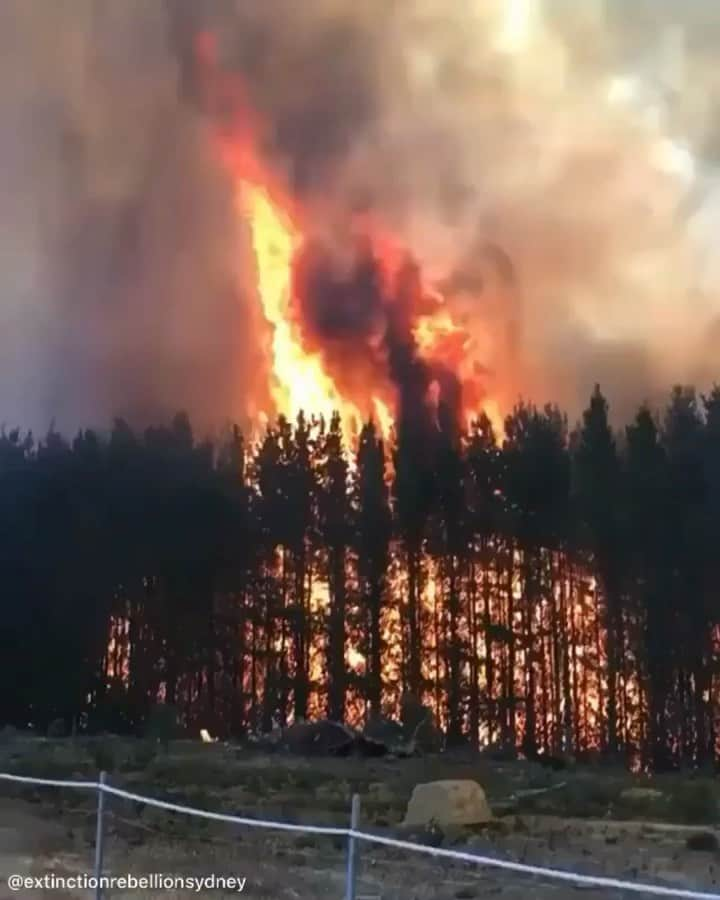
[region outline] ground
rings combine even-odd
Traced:
[[[0,740],[0,770],[49,777],[92,777],[99,767],[111,770],[111,782],[135,792],[240,815],[318,824],[347,826],[352,793],[362,795],[362,828],[473,853],[611,877],[720,892],[720,856],[714,839],[718,792],[714,778],[675,774],[650,781],[618,770],[579,767],[553,773],[528,763],[498,763],[471,755],[438,755],[406,760],[312,759],[257,753],[242,747],[174,741],[168,748],[116,738],[48,740],[11,735]],[[226,874],[248,878],[243,896],[265,900],[338,900],[343,897],[346,845],[344,838],[291,834],[192,819],[123,800],[108,798],[105,873]],[[0,783],[0,898],[15,896],[4,883],[9,873],[77,873],[91,870],[95,827],[94,795],[51,788],[22,788]],[[509,900],[577,896],[579,887],[372,845],[359,846],[358,900],[468,900],[498,893]],[[487,791],[496,819],[486,827],[405,832],[400,826],[411,789],[418,782],[450,777],[476,779]],[[583,889],[585,897],[609,898],[611,890]],[[187,895],[124,892],[124,898]],[[68,891],[66,898],[88,896]]]

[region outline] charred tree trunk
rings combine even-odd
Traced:
[[[408,634],[407,688],[409,693],[419,698],[422,698],[422,643],[420,617],[421,569],[419,548],[414,544],[407,549],[408,575]]]
[[[535,656],[535,638],[533,624],[537,595],[535,571],[536,562],[533,553],[527,549],[523,549],[523,604],[525,679],[525,727],[523,741],[523,752],[529,757],[534,756],[537,752],[536,683]]]
[[[467,582],[468,622],[470,646],[470,659],[469,672],[470,676],[469,713],[469,725],[471,746],[477,749],[479,741],[480,717],[479,660],[479,636],[477,606],[477,589],[475,579],[475,563],[471,556],[468,562],[466,577]]]
[[[490,556],[488,540],[483,540],[481,547],[482,561],[483,628],[484,634],[485,691],[488,727],[488,732],[491,737],[496,727],[496,713],[494,693],[495,671],[493,636],[493,627],[491,603],[490,566]]]
[[[346,586],[345,579],[345,555],[344,548],[336,547],[331,550],[330,567],[330,607],[328,645],[328,717],[335,721],[343,721],[345,714],[346,684],[345,651]]]
[[[371,717],[380,717],[382,710],[382,650],[383,646],[381,621],[382,615],[382,587],[377,578],[373,580],[369,588],[368,604],[369,608],[368,639],[369,647],[368,659],[367,696]]]
[[[459,623],[460,606],[458,592],[456,565],[456,558],[452,555],[447,559],[448,573],[448,610],[449,628],[448,661],[448,739],[449,745],[459,745],[463,739],[463,724],[461,678],[462,650]]]
[[[309,624],[307,615],[306,590],[306,574],[307,564],[305,547],[302,547],[296,555],[295,560],[294,610],[293,621],[294,671],[293,675],[294,717],[296,721],[306,718],[309,698],[308,669]]]

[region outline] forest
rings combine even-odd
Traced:
[[[631,423],[616,431],[602,390],[597,386],[579,422],[571,426],[560,408],[517,403],[500,438],[483,414],[464,432],[438,426],[423,433],[401,428],[384,441],[372,421],[353,435],[343,435],[339,420],[276,419],[258,439],[246,440],[236,427],[211,443],[196,437],[186,414],[140,432],[118,419],[107,433],[83,430],[71,442],[53,429],[41,439],[7,428],[0,435],[0,586],[2,601],[0,724],[44,730],[58,718],[92,732],[139,733],[156,703],[174,704],[189,734],[207,726],[214,735],[238,738],[304,718],[326,717],[359,725],[376,716],[395,717],[405,697],[430,706],[447,745],[491,746],[526,753],[598,753],[657,769],[712,764],[720,750],[720,387],[703,396],[690,387],[676,387],[661,411],[643,405]]]

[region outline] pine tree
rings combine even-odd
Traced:
[[[354,491],[357,520],[356,533],[356,547],[360,585],[360,600],[365,619],[366,683],[366,695],[370,716],[379,717],[382,712],[383,673],[382,662],[384,649],[383,630],[383,614],[387,601],[387,575],[389,563],[389,548],[392,526],[385,472],[385,454],[383,442],[378,436],[373,422],[368,422],[362,429],[359,436]]]
[[[347,683],[346,670],[346,631],[347,597],[346,568],[352,526],[348,487],[348,469],[343,446],[340,417],[336,413],[332,418],[328,431],[323,440],[323,460],[319,498],[319,531],[321,540],[327,554],[329,601],[327,652],[328,688],[328,716],[331,720],[344,721]]]
[[[590,553],[589,563],[598,573],[604,594],[607,667],[607,732],[602,743],[611,754],[619,753],[618,716],[619,676],[624,645],[622,608],[624,540],[620,461],[608,419],[608,403],[596,384],[588,407],[583,414],[583,423],[577,438],[573,459],[574,467],[574,492],[579,523],[583,533],[583,544]]]
[[[672,678],[676,669],[675,646],[675,625],[669,590],[671,572],[672,542],[668,526],[669,505],[667,494],[667,462],[656,422],[650,410],[643,406],[626,432],[627,447],[626,454],[631,570],[638,611],[644,618],[644,656],[647,675],[648,710],[649,716],[646,756],[657,770],[667,768],[670,758],[668,724],[668,704]]]

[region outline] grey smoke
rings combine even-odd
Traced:
[[[0,237],[2,306],[0,340],[0,420],[43,429],[53,419],[64,429],[107,423],[112,415],[128,415],[141,422],[186,407],[204,427],[241,412],[244,381],[256,366],[237,275],[240,257],[237,227],[228,197],[228,187],[212,155],[204,125],[178,93],[178,62],[168,42],[168,20],[161,5],[140,0],[76,0],[69,4],[48,4],[40,0],[10,0],[2,5],[0,28],[0,105],[4,131],[0,146]]]
[[[214,125],[199,108],[192,45],[197,32],[210,28],[218,37],[221,66],[240,75],[264,122],[262,142],[267,161],[302,195],[316,231],[338,233],[351,212],[371,208],[423,263],[429,279],[476,286],[455,291],[451,301],[474,333],[477,362],[488,371],[488,388],[506,406],[517,396],[559,399],[575,414],[595,380],[607,383],[616,406],[624,410],[671,381],[711,376],[709,325],[717,319],[716,280],[697,282],[696,237],[682,216],[688,185],[659,169],[652,158],[677,136],[699,151],[714,144],[697,94],[716,104],[720,93],[711,61],[719,42],[715,4],[589,4],[581,16],[580,4],[547,0],[544,20],[521,55],[498,48],[492,19],[502,0],[416,3],[336,0],[253,4],[222,0],[74,0],[64,5],[37,0],[5,0],[0,7],[0,193],[0,420],[42,428],[54,417],[63,428],[104,422],[117,413],[147,419],[184,407],[206,427],[261,407],[267,381],[256,305],[242,286],[251,267],[228,183],[209,146]],[[687,23],[689,75],[652,129],[634,110],[609,106],[606,97],[610,76],[649,62],[672,16]],[[474,259],[475,248],[498,247],[513,266],[511,282],[487,261]]]

